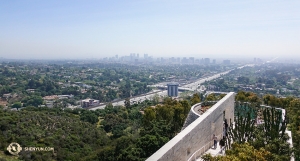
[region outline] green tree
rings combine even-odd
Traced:
[[[144,126],[146,126],[150,125],[151,122],[155,120],[156,120],[156,113],[154,109],[150,107],[144,109],[143,122]]]
[[[235,99],[236,101],[243,102],[249,102],[256,106],[259,106],[261,104],[261,100],[255,93],[251,92],[249,92],[239,91],[236,96]]]
[[[184,111],[183,107],[179,106],[175,106],[174,109],[174,113],[172,122],[173,126],[174,133],[175,135],[178,131],[179,132],[183,125],[185,120]]]
[[[156,93],[153,97],[153,102],[156,104],[160,103],[159,102],[159,95],[157,94]]]
[[[87,110],[83,110],[81,114],[80,115],[80,119],[83,121],[90,122],[88,123],[94,124],[98,122],[98,116],[92,111]]]
[[[152,135],[146,135],[141,137],[140,137],[137,142],[137,147],[143,149],[143,153],[142,153],[141,157],[146,158],[150,156],[166,143],[169,139],[165,137],[158,136]]]
[[[198,93],[197,93],[193,94],[193,95],[191,99],[191,104],[192,106],[196,104],[201,102],[201,101],[200,97]]]
[[[98,148],[100,149],[96,152],[97,154],[97,158],[102,161],[102,160],[105,161],[103,160],[108,161],[115,161],[116,159],[114,151],[114,147],[112,146],[107,146],[103,148]]]
[[[172,119],[174,114],[174,108],[171,107],[173,106],[167,105],[158,105],[158,107],[157,105],[155,109],[156,113],[156,119],[159,120],[164,120],[168,122],[169,124]]]
[[[126,98],[124,102],[125,107],[128,109],[130,109],[130,105],[131,107],[130,103],[130,99],[128,98]]]
[[[26,105],[27,106],[32,106],[37,107],[42,104],[43,104],[43,100],[41,96],[33,95],[34,96],[30,96],[22,100]]]
[[[245,92],[244,91],[240,91],[236,94],[235,99],[237,101],[243,102],[247,101],[245,94]]]
[[[180,101],[180,103],[184,110],[185,117],[187,117],[188,114],[190,110],[191,106],[187,100],[184,100]]]
[[[213,94],[209,94],[206,98],[205,101],[216,101],[217,99],[214,93],[211,93]]]
[[[288,114],[290,119],[289,120],[289,126],[292,132],[292,136],[294,147],[295,154],[295,158],[296,160],[300,160],[300,118],[299,120],[300,114],[300,99],[292,99],[294,100],[290,101],[289,107],[287,109],[287,114]]]
[[[15,102],[12,106],[12,108],[17,108],[18,109],[22,107],[22,106],[21,102]]]
[[[103,121],[101,123],[103,126],[105,131],[108,132],[112,132],[112,131],[119,134],[119,133],[123,133],[119,130],[123,130],[125,128],[124,123],[125,123],[125,119],[121,118],[123,117],[118,116],[118,114],[112,113],[110,114],[106,114]]]
[[[123,136],[117,139],[116,140],[115,154],[121,154],[122,150],[126,149],[129,145],[134,144],[134,141],[131,137],[127,136]]]

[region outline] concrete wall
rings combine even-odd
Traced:
[[[183,131],[184,129],[198,118],[201,116],[194,111],[194,110],[197,106],[201,106],[202,103],[198,103],[194,105],[193,105],[190,110],[186,119],[182,128]]]
[[[228,121],[234,117],[234,104],[235,94],[234,92],[230,92],[218,102],[197,119],[189,125],[161,148],[146,160],[149,161],[183,161],[188,160],[193,153],[199,149],[203,147],[208,143],[211,142],[213,134],[221,135],[223,130],[223,113],[225,110],[225,117]]]
[[[199,109],[201,109],[202,102],[201,102],[199,103],[198,103],[192,106],[185,121],[181,131],[184,130],[184,129],[198,118],[202,115],[198,114],[200,113],[196,111]],[[216,103],[216,101],[210,101],[210,103]]]

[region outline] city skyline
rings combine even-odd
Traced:
[[[132,53],[139,53],[141,57],[145,52],[155,57],[160,57],[231,58],[242,57],[251,58],[258,57],[262,58],[269,57],[299,57],[300,27],[300,2],[295,0],[289,1],[238,1],[234,0],[229,2],[217,1],[190,1],[186,2],[178,1],[131,1],[109,1],[91,1],[87,2],[79,1],[68,2],[64,1],[6,1],[0,2],[0,19],[3,25],[0,26],[0,57],[11,59],[73,59],[98,58],[128,55]]]

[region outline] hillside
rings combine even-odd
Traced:
[[[85,159],[85,157],[90,156],[96,151],[106,145],[110,140],[102,129],[98,128],[87,122],[81,121],[78,115],[63,111],[59,109],[44,109],[28,108],[21,111],[8,111],[0,110],[0,130],[1,128],[0,137],[0,148],[7,153],[6,148],[12,142],[16,142],[25,147],[54,147],[54,152],[25,152],[23,151],[19,153],[19,159],[26,160],[79,160],[79,158]]]

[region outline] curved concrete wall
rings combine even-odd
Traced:
[[[185,121],[181,131],[184,130],[184,129],[198,118],[201,116],[197,111],[196,113],[196,108],[198,108],[198,106],[201,106],[203,102],[199,102],[201,103],[198,103],[192,106]],[[208,101],[211,103],[216,103],[216,101]]]
[[[194,111],[194,108],[198,106],[201,106],[202,103],[198,103],[194,105],[193,105],[190,110],[186,119],[182,128],[183,131],[184,129],[198,118],[200,117],[200,115]]]
[[[215,134],[217,135],[222,134],[223,128],[224,112],[225,110],[225,118],[229,120],[232,119],[233,121],[234,113],[234,107],[235,93],[231,92],[224,97],[209,109],[202,115],[189,125],[172,139],[146,160],[149,161],[182,161],[186,160],[196,151],[201,148],[212,140],[212,135]]]

